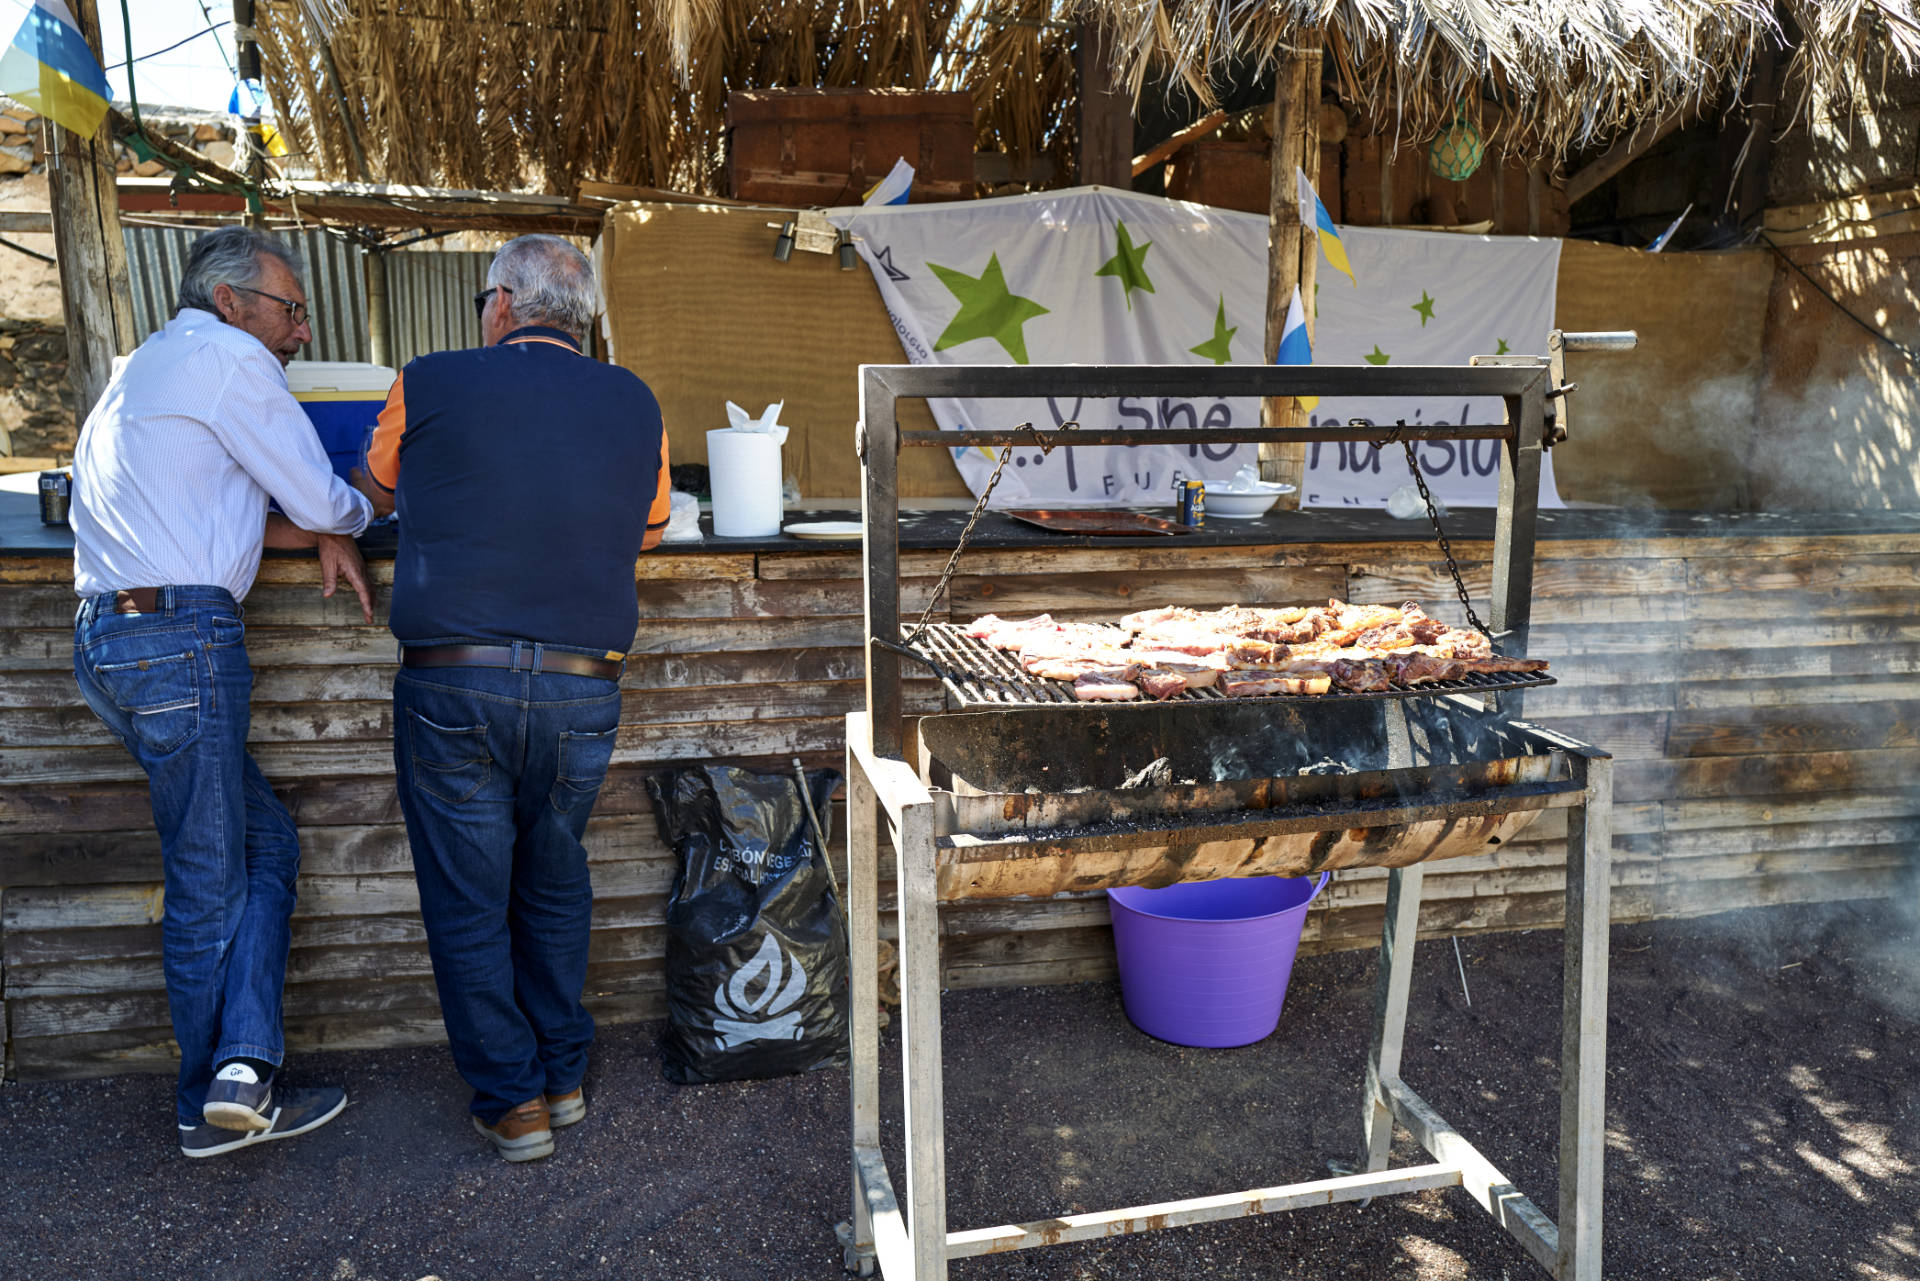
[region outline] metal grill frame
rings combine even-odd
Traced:
[[[846,717],[848,786],[852,1215],[838,1230],[849,1270],[907,1281],[945,1281],[951,1259],[1444,1187],[1462,1187],[1550,1274],[1562,1281],[1601,1281],[1601,1194],[1604,1151],[1605,1017],[1610,888],[1612,760],[1595,748],[1519,721],[1521,687],[1487,694],[1482,704],[1440,689],[1441,703],[1501,718],[1508,732],[1567,761],[1566,778],[1526,796],[1493,790],[1467,802],[1424,790],[1377,809],[1337,807],[1296,816],[1239,815],[1237,837],[1388,827],[1411,817],[1557,808],[1568,812],[1558,1217],[1551,1219],[1399,1077],[1423,872],[1420,862],[1390,869],[1371,1045],[1363,1085],[1360,1152],[1355,1172],[1328,1179],[959,1232],[947,1228],[940,1017],[939,869],[980,851],[982,835],[954,830],[953,805],[907,763],[901,656],[870,640],[899,638],[898,450],[904,446],[998,446],[1025,440],[1018,431],[901,431],[896,410],[900,398],[1367,396],[1498,396],[1506,410],[1500,424],[1409,426],[1405,439],[1502,440],[1490,625],[1507,653],[1525,654],[1530,614],[1539,479],[1562,334],[1552,334],[1547,357],[1478,357],[1470,367],[1273,366],[863,366],[857,443],[864,479],[867,710]],[[906,1163],[903,1206],[881,1148],[878,999],[879,858],[886,838],[895,847]],[[1376,439],[1380,428],[1316,427],[1080,432],[1073,439],[1087,445]],[[1139,834],[1189,844],[1206,838],[1208,815],[1181,815]],[[1394,1125],[1409,1130],[1433,1162],[1400,1170],[1388,1169]],[[1632,335],[1579,335],[1563,346],[1618,350],[1632,345]],[[1076,834],[1070,830],[1029,834],[1026,853]],[[1001,837],[999,854],[1022,858],[1021,840]]]
[[[1191,703],[1249,705],[1286,702],[1315,702],[1440,696],[1450,694],[1476,695],[1554,685],[1556,679],[1544,673],[1477,673],[1461,678],[1379,690],[1353,691],[1335,685],[1324,694],[1284,694],[1232,697],[1213,687],[1186,690],[1165,699],[1085,702],[1074,697],[1071,683],[1036,676],[1022,670],[1012,656],[966,634],[959,624],[929,624],[922,641],[908,647],[926,656],[958,710],[987,710],[1021,708],[1094,709],[1123,712],[1132,708],[1176,706]]]

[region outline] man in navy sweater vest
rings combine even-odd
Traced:
[[[582,1006],[593,899],[582,835],[612,755],[620,713],[619,677],[638,622],[634,560],[660,540],[669,512],[668,456],[658,402],[639,377],[580,353],[595,312],[594,273],[584,254],[556,237],[530,234],[501,247],[476,300],[485,346],[412,360],[392,388],[358,481],[380,509],[398,510],[400,531],[389,626],[403,648],[394,688],[395,765],[440,1001],[456,1066],[473,1089],[473,1123],[510,1162],[550,1155],[553,1129],[581,1120],[593,1019]]]

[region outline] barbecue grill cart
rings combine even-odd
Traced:
[[[1599,1281],[1611,772],[1607,753],[1518,719],[1524,688],[1552,678],[1511,673],[1364,697],[1345,694],[1230,699],[1193,689],[1164,702],[1079,703],[944,623],[902,631],[898,587],[898,452],[901,447],[1033,444],[1032,430],[901,431],[895,407],[901,397],[1329,396],[1501,397],[1505,421],[1490,424],[1074,431],[1073,444],[1398,440],[1503,440],[1490,629],[1502,653],[1525,655],[1542,450],[1564,420],[1557,332],[1547,357],[1482,357],[1469,367],[1092,366],[1020,367],[863,366],[861,373],[867,609],[867,711],[847,716],[853,1216],[840,1230],[849,1269],[902,1281],[945,1279],[950,1259],[1441,1187],[1462,1186],[1560,1281]],[[938,903],[1252,875],[1299,875],[1353,865],[1391,867],[1371,1049],[1365,1069],[1357,1172],[1337,1178],[950,1233],[945,1208]],[[1423,862],[1481,851],[1548,809],[1568,810],[1559,1216],[1553,1221],[1399,1078]],[[881,1151],[877,956],[878,860],[882,833],[894,844],[897,870],[906,1163],[905,1198],[898,1197]],[[911,744],[902,708],[902,662],[931,666],[946,686],[947,711],[921,719]],[[1431,1163],[1389,1170],[1390,1137],[1397,1122],[1431,1154]],[[1632,335],[1574,335],[1565,348],[1622,349]]]

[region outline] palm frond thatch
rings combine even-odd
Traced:
[[[1123,70],[1137,88],[1150,74],[1179,75],[1192,84],[1235,57],[1269,58],[1293,45],[1302,29],[1319,27],[1344,96],[1403,137],[1425,138],[1446,125],[1458,111],[1492,101],[1507,149],[1552,156],[1626,131],[1643,121],[1698,108],[1744,80],[1758,49],[1791,43],[1795,58],[1788,78],[1799,87],[1802,107],[1810,97],[1847,98],[1860,88],[1862,69],[1878,62],[1912,68],[1920,57],[1920,31],[1911,0],[1788,0],[1781,6],[1797,36],[1781,29],[1772,0],[1253,0],[1073,0],[1074,16],[1103,22],[1118,35]]]
[[[1772,0],[980,0],[264,0],[258,10],[269,90],[290,130],[330,173],[351,173],[356,145],[371,179],[453,186],[566,191],[583,178],[713,193],[720,185],[728,91],[785,86],[952,88],[973,94],[982,147],[1025,161],[1050,154],[1063,181],[1072,176],[1075,24],[1097,22],[1107,28],[1118,71],[1138,92],[1151,80],[1180,84],[1205,105],[1225,68],[1275,60],[1308,30],[1319,29],[1340,95],[1399,138],[1426,138],[1463,110],[1485,118],[1508,152],[1557,155],[1658,117],[1700,107],[1744,79],[1755,51],[1769,44],[1793,49],[1788,82],[1803,111],[1814,100],[1847,100],[1867,85],[1873,67],[1920,62],[1920,29],[1911,0],[1781,0],[1784,30]]]

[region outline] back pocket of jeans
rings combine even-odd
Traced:
[[[413,768],[413,784],[422,791],[453,804],[460,804],[473,797],[486,783],[491,762],[486,740],[487,726],[449,727],[439,725],[409,708],[409,752]]]
[[[614,750],[618,727],[604,732],[561,731],[558,742],[556,780],[550,796],[552,806],[564,814],[582,805],[591,805],[601,787]]]
[[[198,732],[200,721],[199,665],[192,651],[131,661],[96,664],[91,670],[95,682],[121,710],[128,714],[133,733],[142,748],[157,755],[175,751]]]

